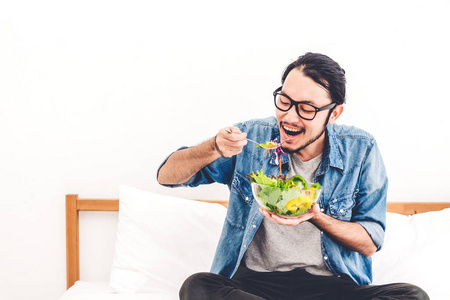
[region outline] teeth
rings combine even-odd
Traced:
[[[302,129],[287,127],[288,126],[283,126],[285,130],[293,132],[300,132],[301,130]]]

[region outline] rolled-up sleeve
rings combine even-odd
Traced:
[[[357,221],[356,223],[360,224],[368,233],[377,248],[377,251],[380,250],[384,240],[385,231],[383,227],[378,223],[370,221]]]
[[[174,152],[173,152],[169,155],[168,155],[160,165],[157,170],[156,177],[158,180],[160,170],[162,167],[167,161]],[[166,187],[172,187],[170,188],[179,187],[183,185],[181,184],[174,185],[170,184],[165,184],[159,183],[162,185]],[[182,147],[177,150],[177,151],[188,148],[189,147]]]

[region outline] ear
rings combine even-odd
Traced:
[[[333,110],[333,111],[329,119],[328,123],[330,124],[334,124],[340,115],[342,114],[343,110],[343,105],[337,105]]]

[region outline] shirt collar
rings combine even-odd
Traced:
[[[328,136],[328,140],[330,152],[329,154],[330,160],[330,166],[343,170],[344,166],[343,161],[340,150],[339,149],[336,135],[334,130],[334,126],[328,124],[327,128]]]
[[[326,131],[326,144],[324,148],[324,154],[323,152],[322,162],[316,174],[317,176],[322,175],[328,171],[329,167],[333,167],[343,171],[343,160],[340,152],[338,147],[337,138],[335,134],[333,125],[329,124]]]

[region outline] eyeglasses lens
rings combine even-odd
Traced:
[[[302,103],[297,103],[297,112],[300,116],[301,117],[305,119],[312,119],[316,116],[315,115],[316,112],[314,107],[308,104]],[[287,111],[293,106],[292,101],[288,98],[281,94],[276,94],[275,97],[275,105],[279,110],[283,111]]]

